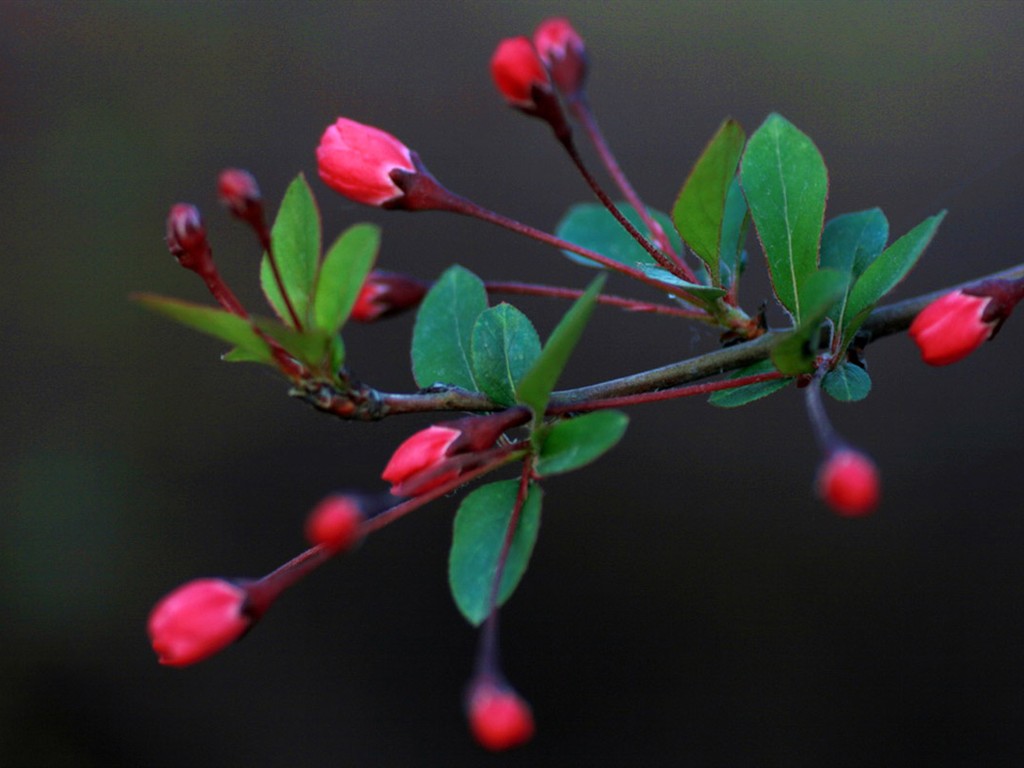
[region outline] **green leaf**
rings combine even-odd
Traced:
[[[730,185],[727,195],[723,220],[720,257],[720,278],[722,286],[729,287],[738,279],[745,265],[743,250],[751,217],[740,183],[739,177],[735,176]]]
[[[133,297],[142,305],[195,329],[234,345],[247,361],[274,364],[267,343],[254,331],[250,322],[224,310],[151,294],[140,294]]]
[[[829,312],[844,295],[848,284],[849,276],[829,269],[816,272],[805,283],[803,291],[804,301],[804,312],[798,325],[772,349],[771,355],[776,367],[780,372],[793,375],[812,372],[818,351],[818,337],[822,324]]]
[[[517,393],[521,402],[531,407],[537,419],[542,417],[553,389],[584,329],[595,306],[597,297],[605,281],[603,273],[593,280],[587,290],[572,306],[552,332],[544,346],[538,359],[520,381]]]
[[[844,348],[876,304],[899,283],[916,263],[935,234],[947,212],[943,211],[924,221],[884,250],[864,271],[852,286],[848,297],[842,334]]]
[[[822,381],[822,387],[825,392],[835,399],[842,402],[854,402],[864,399],[869,394],[871,387],[871,380],[866,370],[845,360],[844,362],[825,376]]]
[[[726,295],[727,291],[721,288],[691,283],[678,277],[660,266],[640,264],[637,268],[647,276],[680,290],[668,292],[687,298],[686,294],[701,300],[708,304],[713,304],[717,298]]]
[[[723,408],[735,408],[766,397],[784,388],[793,381],[788,378],[781,378],[712,393],[709,399],[709,404]],[[739,370],[728,378],[734,379],[776,371],[775,367],[771,360],[765,360]]]
[[[502,303],[481,313],[475,323],[472,335],[472,365],[475,378],[481,390],[493,400],[504,405],[511,405],[516,403],[516,385],[541,353],[541,344],[537,333],[529,319],[516,308],[506,303]]]
[[[477,626],[488,617],[492,586],[497,570],[497,563],[510,522],[519,486],[519,479],[489,483],[477,489],[463,500],[455,517],[453,540],[449,562],[449,584],[457,606],[470,623]],[[539,532],[542,492],[538,485],[531,485],[519,517],[505,565],[498,596],[498,606],[504,604],[513,593],[526,569]]]
[[[781,304],[799,321],[803,314],[803,285],[817,270],[819,241],[821,236],[828,185],[827,171],[820,152],[809,138],[778,114],[771,114],[749,140],[741,165],[741,181],[759,238],[767,258],[774,291]]]
[[[487,307],[487,294],[482,281],[473,273],[455,264],[444,272],[425,297],[418,311],[413,333],[412,354],[413,371],[416,382],[421,387],[443,384],[462,388],[471,391],[480,391],[472,367],[472,334],[477,318]]]
[[[319,212],[315,200],[303,174],[299,174],[292,182],[287,189],[271,231],[271,241],[279,271],[289,298],[301,322],[306,322],[321,249],[321,232]],[[260,281],[265,295],[278,316],[288,325],[292,325],[292,321],[276,281],[267,254],[261,262]]]
[[[832,269],[851,277],[847,292],[829,313],[835,328],[842,327],[849,290],[853,283],[884,249],[888,236],[888,222],[882,211],[876,208],[869,210],[841,215],[829,221],[823,231],[820,257],[821,267]]]
[[[326,254],[317,276],[313,309],[313,317],[315,326],[332,334],[337,333],[348,318],[376,258],[380,243],[380,227],[366,223],[354,225],[341,234]]]
[[[598,411],[558,422],[547,430],[542,439],[536,471],[542,476],[569,472],[591,463],[617,444],[625,432],[629,420],[625,413],[617,411]]]
[[[319,368],[329,362],[332,345],[332,338],[338,338],[337,336],[321,329],[308,329],[301,332],[275,321],[266,319],[255,319],[259,328],[276,341],[292,356],[312,368]]]
[[[733,247],[725,237],[728,233],[724,226],[727,196],[735,176],[745,141],[745,133],[736,121],[729,119],[722,124],[695,164],[672,209],[672,218],[680,235],[704,263],[715,285],[720,285],[720,260],[722,251]]]
[[[604,206],[599,204],[586,203],[572,206],[556,227],[556,235],[562,239],[591,250],[628,266],[656,263],[650,255],[621,225]],[[664,213],[648,208],[648,212],[663,228],[677,252],[682,253],[683,246],[670,218]],[[648,233],[637,211],[628,203],[620,202],[615,205],[626,219],[642,234]],[[563,251],[564,255],[576,262],[586,266],[601,268],[601,265],[568,251]]]

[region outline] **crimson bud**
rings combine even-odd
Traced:
[[[473,736],[480,745],[491,751],[502,751],[524,744],[532,738],[535,730],[532,712],[528,704],[512,689],[489,682],[477,684],[470,694],[468,704],[468,719]]]
[[[907,332],[920,349],[924,362],[936,366],[947,365],[961,360],[979,347],[992,336],[999,323],[998,319],[988,320],[985,316],[988,306],[992,300],[991,296],[972,295],[960,289],[947,294],[928,305],[914,320]]]
[[[246,613],[247,592],[241,587],[223,579],[205,578],[191,581],[179,587],[160,600],[150,613],[147,627],[152,646],[161,664],[178,667],[188,666],[212,656],[237,640],[250,628],[253,618]]]
[[[497,88],[511,105],[527,109],[536,106],[534,88],[550,90],[548,76],[536,51],[528,38],[521,36],[503,40],[498,46],[491,59],[491,74]]]
[[[241,169],[226,169],[218,176],[218,196],[221,202],[237,217],[244,220],[252,220],[259,217],[262,211],[262,198],[256,179],[248,172]]]
[[[381,475],[382,479],[392,483],[392,493],[399,495],[400,486],[407,480],[421,473],[438,468],[447,457],[449,448],[462,434],[460,430],[442,426],[433,425],[416,433],[404,441],[395,451]],[[459,470],[454,468],[438,475],[416,489],[417,493],[422,493],[447,482],[458,476]]]
[[[586,76],[588,64],[583,40],[566,18],[551,18],[541,23],[534,33],[533,42],[538,55],[550,73],[552,79],[560,90],[569,98],[576,96],[582,90]]]
[[[307,518],[305,526],[306,537],[313,545],[321,545],[333,552],[338,552],[352,548],[361,538],[361,525],[366,516],[359,497],[347,494],[335,494],[325,498],[314,508]]]
[[[193,204],[179,203],[171,207],[166,222],[166,241],[169,250],[182,266],[193,271],[202,272],[212,264],[212,257],[207,240],[206,231],[199,211]]]
[[[844,448],[833,451],[819,471],[818,482],[819,494],[838,515],[849,517],[856,517],[870,514],[877,506],[880,494],[878,472],[873,462],[865,454],[850,448]]]
[[[329,187],[354,201],[374,207],[397,201],[405,192],[394,182],[390,174],[395,170],[417,173],[410,149],[392,135],[377,128],[340,117],[325,130],[317,150],[318,171],[321,178]]]
[[[406,275],[374,270],[368,276],[356,300],[350,318],[360,322],[371,322],[380,318],[398,314],[419,304],[426,292],[427,286],[415,279]]]

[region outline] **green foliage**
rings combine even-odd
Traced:
[[[720,283],[725,287],[733,286],[740,276],[745,266],[745,260],[743,251],[751,217],[741,186],[739,176],[735,176],[730,185],[727,195],[722,225],[720,261]]]
[[[313,194],[303,175],[299,174],[288,187],[271,230],[271,242],[282,281],[300,322],[305,323],[314,287],[321,248],[321,231],[319,213]],[[293,324],[282,295],[275,280],[268,257],[265,253],[261,264],[260,279],[265,296],[279,317],[288,325]]]
[[[729,119],[722,124],[697,161],[679,194],[672,210],[672,218],[678,232],[698,257],[704,262],[713,285],[722,285],[720,265],[725,251],[727,264],[730,257],[735,261],[736,227],[736,208],[729,212],[729,227],[725,226],[728,194],[736,175],[745,140],[745,133],[736,121]]]
[[[603,205],[586,203],[572,206],[559,223],[555,233],[559,238],[601,254],[611,259],[631,267],[644,264],[652,265],[656,263],[650,255],[622,226]],[[671,219],[664,213],[648,208],[648,212],[662,227],[676,251],[681,253],[684,247],[676,232]],[[620,202],[615,205],[626,219],[642,234],[648,234],[638,212],[628,203]],[[563,251],[564,255],[582,265],[598,268],[602,266],[569,251]]]
[[[504,405],[516,404],[516,385],[540,355],[541,347],[538,335],[529,319],[516,308],[505,302],[480,313],[473,328],[471,350],[474,376],[482,391],[495,401]]]
[[[825,375],[822,381],[822,387],[825,392],[835,399],[842,402],[854,402],[864,399],[869,394],[871,387],[871,380],[866,370],[845,360],[832,371]]]
[[[463,499],[455,518],[452,546],[449,561],[449,586],[459,610],[472,625],[479,625],[487,618],[490,607],[490,597],[500,554],[511,520],[520,483],[518,479],[490,483],[475,490]],[[542,491],[538,485],[531,485],[518,520],[502,576],[497,605],[503,605],[514,592],[526,570],[539,531]]]
[[[355,224],[343,232],[331,247],[324,258],[316,280],[313,319],[316,327],[333,335],[339,331],[351,313],[363,285],[376,259],[380,244],[380,229],[372,224]]]
[[[888,222],[882,211],[875,208],[870,210],[841,215],[829,221],[823,230],[820,258],[821,267],[835,270],[850,277],[846,293],[829,313],[835,327],[842,328],[849,288],[884,249],[888,236]]]
[[[646,275],[667,285],[667,292],[687,298],[694,297],[707,305],[713,304],[716,299],[724,295],[728,292],[723,288],[697,284],[689,282],[678,277],[660,266],[642,264],[637,267]]]
[[[269,348],[264,340],[254,330],[250,322],[224,310],[151,294],[139,294],[134,297],[140,304],[192,328],[234,345],[247,360],[269,364],[273,364]]]
[[[598,411],[559,422],[545,429],[541,440],[536,470],[540,477],[569,472],[591,463],[615,446],[624,434],[629,420],[625,413],[617,411]]]
[[[595,306],[597,298],[605,281],[603,273],[593,280],[587,290],[572,306],[552,332],[535,363],[519,382],[518,393],[521,402],[531,407],[537,419],[542,417],[553,389],[581,335]]]
[[[786,377],[715,392],[709,398],[709,404],[722,408],[733,408],[742,406],[768,396],[784,388],[793,380]],[[775,367],[771,360],[765,360],[737,371],[731,375],[729,379],[736,379],[776,371]]]
[[[818,269],[818,248],[822,229],[828,185],[827,172],[821,154],[809,138],[778,114],[772,114],[750,138],[741,163],[741,182],[757,232],[766,255],[774,291],[781,304],[800,322],[804,313],[804,285]]]
[[[474,373],[472,352],[473,332],[477,319],[487,308],[487,295],[482,281],[470,271],[455,264],[444,272],[425,297],[418,311],[413,333],[412,354],[413,373],[418,386],[425,387],[440,384],[458,387],[474,392],[480,389]]]
[[[822,323],[829,312],[844,295],[849,277],[833,270],[826,269],[815,272],[805,283],[803,290],[803,313],[799,324],[772,349],[771,356],[776,368],[783,373],[793,375],[812,372],[819,349],[819,339]]]

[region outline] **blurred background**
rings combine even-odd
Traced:
[[[305,171],[321,201],[326,240],[357,220],[385,227],[380,266],[432,279],[455,261],[485,276],[583,287],[592,274],[545,248],[466,219],[365,210],[330,193],[316,178],[313,152],[323,128],[339,114],[383,127],[417,150],[439,180],[483,204],[546,229],[588,192],[542,125],[506,108],[489,82],[488,58],[501,37],[530,33],[548,15],[568,15],[589,44],[591,102],[622,164],[650,205],[669,208],[693,160],[727,114],[750,130],[778,110],[815,139],[831,169],[830,215],[881,205],[898,236],[938,209],[951,209],[934,244],[896,296],[909,296],[1019,263],[1024,193],[1024,4],[1013,2],[456,2],[2,2],[0,6],[0,284],[4,359],[0,531],[0,765],[9,766],[907,765],[1003,765],[1024,763],[1024,575],[1021,485],[1024,318],[1012,319],[995,342],[953,368],[927,369],[906,337],[888,338],[868,350],[875,391],[863,404],[828,406],[837,426],[880,464],[885,501],[870,520],[839,520],[813,497],[817,453],[797,390],[733,412],[686,400],[634,410],[627,438],[595,467],[548,483],[542,533],[526,578],[502,615],[506,673],[536,710],[537,739],[515,754],[487,757],[468,738],[460,709],[476,639],[449,599],[445,572],[454,499],[447,499],[382,532],[287,595],[240,646],[186,671],[158,667],[143,630],[150,605],[173,586],[199,575],[260,576],[301,550],[303,515],[325,493],[343,487],[382,488],[378,474],[396,444],[431,419],[411,416],[371,425],[336,421],[287,398],[284,382],[262,368],[221,364],[223,345],[140,310],[127,297],[139,289],[205,301],[199,280],[175,266],[162,241],[165,212],[177,200],[201,206],[221,270],[250,307],[260,307],[257,246],[216,204],[214,182],[221,167],[242,166],[257,175],[272,210],[292,176]],[[583,385],[714,349],[715,335],[669,320],[607,311],[598,311],[562,384]],[[382,389],[409,390],[410,316],[345,331],[353,372]],[[741,299],[752,312],[770,294],[754,241]],[[544,300],[520,300],[544,337],[566,307]]]

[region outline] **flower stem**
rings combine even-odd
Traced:
[[[632,312],[657,314],[697,320],[710,323],[714,321],[707,313],[697,310],[691,310],[654,303],[640,301],[614,295],[598,294],[597,303],[620,308]],[[528,295],[575,300],[582,296],[584,291],[576,289],[508,281],[487,281],[484,286],[489,293],[495,293],[517,295]]]

